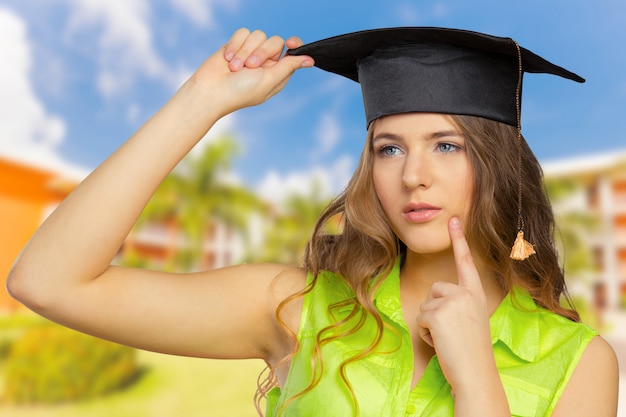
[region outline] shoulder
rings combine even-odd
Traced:
[[[275,328],[283,327],[276,325],[277,309],[282,308],[282,315],[288,330],[297,329],[297,318],[299,318],[298,302],[286,302],[293,296],[301,292],[306,286],[307,273],[305,269],[296,266],[274,263],[252,263],[235,265],[215,270],[211,270],[198,273],[202,281],[207,283],[207,288],[201,289],[203,294],[214,294],[219,299],[219,303],[227,306],[235,318],[239,315],[246,316],[251,312],[255,313],[257,317],[251,320],[252,326],[267,333],[268,328],[262,329],[262,323],[268,323]],[[261,317],[269,317],[268,321],[261,321]]]
[[[267,293],[261,289],[256,296],[260,296],[264,293],[268,294],[266,306],[268,314],[272,317],[272,321],[277,332],[277,337],[271,337],[274,348],[270,352],[270,362],[279,359],[292,352],[295,345],[291,335],[297,334],[300,325],[303,302],[303,295],[307,285],[307,271],[303,268],[295,266],[288,266],[281,264],[255,264],[247,266],[241,266],[241,269],[252,268],[256,274],[264,277],[262,285],[267,286]],[[253,293],[258,291],[252,288]]]
[[[595,336],[589,343],[575,369],[568,384],[563,393],[552,416],[585,416],[592,415],[600,417],[607,416],[615,416],[617,411],[618,387],[619,372],[617,358],[613,349],[609,343],[599,336]]]
[[[499,339],[523,359],[532,362],[556,362],[565,365],[562,372],[568,372],[567,368],[578,361],[588,343],[598,334],[584,323],[575,322],[552,311],[537,305],[528,292],[516,288],[512,293],[507,296],[491,317],[490,322],[493,340]]]
[[[242,264],[223,268],[220,270],[213,270],[200,273],[208,276],[223,275],[223,279],[238,281],[247,282],[250,290],[255,290],[261,287],[267,287],[272,295],[281,299],[295,292],[301,291],[306,286],[307,271],[301,267],[275,263],[253,263],[251,264]]]
[[[246,264],[235,267],[238,271],[237,275],[245,276],[250,275],[258,279],[258,286],[252,283],[248,286],[240,289],[243,291],[251,292],[253,298],[258,298],[264,294],[268,294],[266,299],[268,311],[273,315],[277,314],[277,309],[281,309],[283,314],[288,316],[285,324],[292,330],[297,329],[297,324],[302,303],[297,301],[296,295],[305,291],[307,280],[307,271],[301,267],[279,264]],[[295,319],[296,323],[292,323]]]

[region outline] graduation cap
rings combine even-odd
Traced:
[[[354,32],[321,40],[287,51],[291,55],[307,55],[313,57],[316,66],[324,70],[344,76],[361,84],[367,124],[384,115],[412,112],[425,112],[468,115],[483,117],[515,126],[519,124],[521,92],[521,80],[523,72],[553,74],[578,82],[585,82],[583,78],[540,57],[527,49],[519,47],[514,40],[465,30],[425,27],[400,27]]]
[[[398,28],[378,29],[350,33],[320,40],[286,52],[291,55],[307,55],[313,58],[317,67],[344,76],[361,84],[367,124],[385,115],[413,112],[425,112],[477,116],[516,126],[518,134],[518,230],[510,257],[516,260],[523,260],[535,253],[534,246],[524,239],[522,208],[521,123],[521,91],[524,72],[553,74],[581,83],[585,81],[582,77],[550,62],[519,45],[513,39],[493,36],[476,32],[454,29],[423,27],[402,27]]]

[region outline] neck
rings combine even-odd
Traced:
[[[448,250],[432,254],[419,254],[408,251],[400,274],[402,291],[408,296],[415,300],[426,300],[431,287],[434,282],[448,282],[456,284],[458,282],[456,265],[452,248]],[[505,294],[498,284],[494,273],[481,258],[473,253],[473,259],[481,280],[489,304],[490,312],[494,311],[500,303]]]

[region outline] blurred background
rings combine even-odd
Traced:
[[[78,183],[160,107],[203,60],[225,42],[233,31],[242,26],[285,37],[297,35],[307,42],[355,30],[393,26],[439,26],[468,29],[516,39],[523,46],[588,79],[581,85],[552,76],[527,74],[524,80],[522,131],[544,167],[547,188],[557,214],[562,257],[572,296],[585,321],[602,332],[626,365],[626,135],[622,126],[626,110],[626,54],[620,53],[626,40],[626,3],[616,0],[599,3],[571,0],[504,2],[493,0],[423,0],[281,2],[276,0],[50,0],[0,0],[0,276],[3,282],[15,257],[41,222]],[[225,117],[163,183],[118,254],[117,264],[184,272],[243,262],[272,261],[296,264],[317,216],[327,202],[343,188],[356,166],[365,132],[359,85],[313,68],[296,74],[281,94],[261,106]],[[4,292],[0,290],[0,414],[8,416],[134,416],[255,416],[252,399],[263,364],[257,361],[215,361],[154,354],[126,348],[66,330],[30,313]]]

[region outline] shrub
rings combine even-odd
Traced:
[[[0,361],[3,361],[6,357],[7,356],[10,349],[11,343],[11,339],[0,336]]]
[[[56,325],[49,325],[28,330],[11,345],[5,368],[5,401],[12,403],[52,403],[93,398],[123,387],[133,381],[139,374],[134,349],[93,337]]]
[[[0,361],[4,361],[9,353],[11,345],[29,328],[42,326],[44,323],[51,323],[42,317],[32,314],[11,314],[9,315],[0,315]]]

